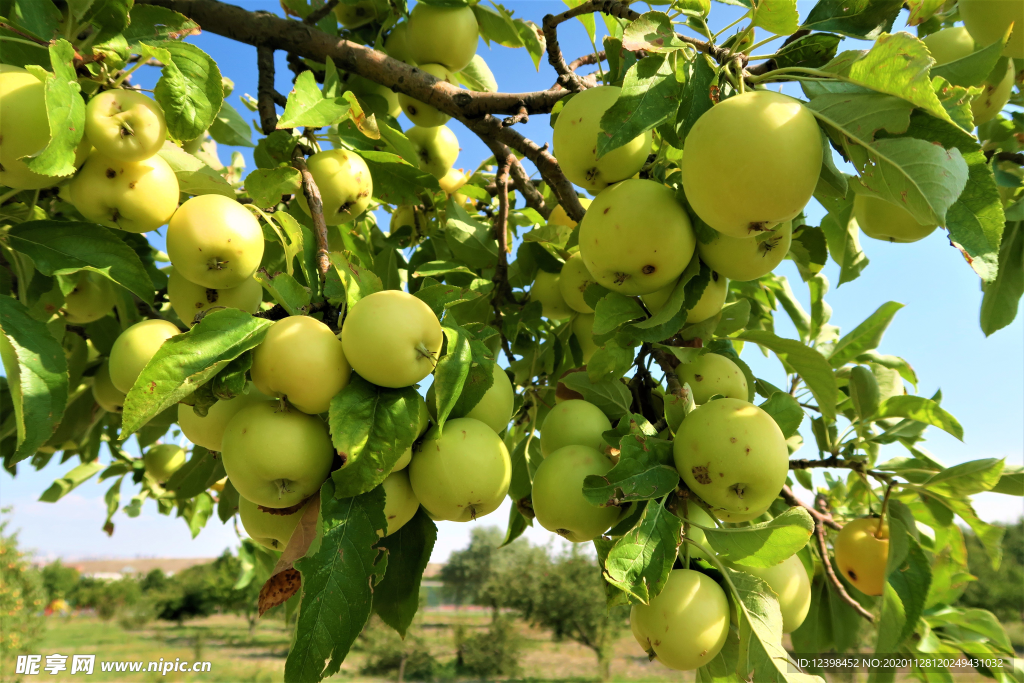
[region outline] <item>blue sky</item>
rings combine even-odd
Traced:
[[[941,387],[944,407],[960,420],[965,432],[964,443],[931,428],[925,447],[947,466],[976,458],[997,457],[1019,464],[1024,460],[1024,325],[1019,317],[1011,326],[986,339],[977,324],[981,295],[979,279],[939,230],[925,240],[907,246],[862,239],[862,246],[871,262],[860,278],[835,290],[839,270],[831,262],[824,271],[834,288],[826,298],[833,310],[832,323],[847,332],[887,300],[904,304],[881,344],[879,352],[902,356],[914,366],[920,380],[919,393],[928,397]],[[100,529],[105,518],[104,486],[87,482],[56,504],[36,502],[41,493],[70,467],[54,462],[38,473],[23,465],[17,480],[0,473],[0,497],[4,506],[14,506],[12,527],[21,529],[22,542],[43,557],[210,557],[238,544],[234,526],[213,519],[194,541],[182,520],[157,515],[155,503],[146,503],[141,516],[132,520],[120,512],[115,516],[116,532],[110,539]],[[255,48],[205,33],[190,40],[212,55],[236,88],[228,101],[257,129],[256,118],[238,100],[243,93],[256,94]],[[543,61],[538,74],[526,51],[481,44],[479,52],[487,60],[502,91],[517,92],[544,89],[556,80],[553,70]],[[987,520],[1015,520],[1024,513],[1022,498],[986,494],[975,498],[978,513]],[[443,561],[451,551],[467,545],[470,524],[441,523],[433,561]],[[489,154],[485,146],[457,122],[449,123],[460,139],[461,151],[456,167],[474,168]],[[592,50],[583,26],[576,21],[564,24],[558,36],[568,60]],[[785,375],[778,361],[748,347],[742,355],[756,375],[778,385]],[[517,16],[540,23],[544,15],[564,10],[560,2],[506,2]],[[547,116],[534,116],[520,131],[540,144],[552,138]],[[722,28],[739,16],[737,7],[714,3],[712,29]],[[777,272],[788,277],[798,297],[809,307],[807,292],[791,263],[786,260]],[[277,62],[277,89],[289,93],[292,73],[279,52]],[[509,513],[507,504],[477,524],[504,526]],[[782,311],[776,318],[778,335],[796,338],[797,334]],[[160,73],[145,67],[134,81],[150,88]],[[277,2],[235,2],[246,8],[280,12]],[[538,527],[526,533],[535,542],[546,543],[555,538]],[[808,208],[809,223],[817,224],[824,211],[813,202]],[[883,453],[883,458],[901,455],[904,449],[895,445]],[[241,148],[248,170],[254,168],[250,149]],[[799,2],[800,16],[805,16],[814,3]],[[799,455],[813,458],[813,446],[805,446]],[[229,162],[230,151],[222,147],[221,160]],[[855,42],[847,40],[841,49],[855,49]],[[814,444],[808,430],[803,430],[806,443]],[[768,45],[756,51],[762,54],[771,53]],[[131,498],[126,486],[121,500]],[[784,92],[798,94],[790,85]]]

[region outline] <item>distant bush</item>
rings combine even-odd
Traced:
[[[514,619],[506,616],[497,616],[487,631],[462,640],[458,647],[458,672],[478,678],[487,679],[497,676],[517,677],[521,672],[520,662],[522,643],[522,639],[516,630]]]
[[[367,659],[359,673],[369,676],[386,676],[394,674],[401,674],[399,680],[430,681],[443,676],[443,667],[431,654],[423,639],[409,632],[404,640],[393,630],[374,618],[361,633],[359,648],[367,654]]]
[[[17,533],[7,534],[7,520],[0,520],[0,667],[6,670],[14,656],[32,651],[35,644],[41,636],[45,628],[42,613],[46,603],[45,589],[39,572],[28,563],[24,554],[18,549]]]

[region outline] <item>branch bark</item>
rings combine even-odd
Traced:
[[[263,134],[268,135],[277,129],[278,119],[274,95],[275,91],[274,81],[275,77],[274,50],[260,45],[257,50],[258,86],[258,97],[257,106]]]
[[[310,210],[314,226],[314,232],[317,244],[316,260],[320,283],[320,292],[323,293],[327,273],[330,267],[327,226],[325,221],[321,196],[318,188],[307,166],[301,145],[297,145],[292,158],[292,166],[300,172],[302,183],[302,191]]]

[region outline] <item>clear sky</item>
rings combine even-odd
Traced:
[[[924,240],[908,246],[861,239],[870,264],[859,279],[833,290],[826,298],[833,310],[832,323],[847,332],[890,299],[904,304],[878,351],[904,357],[914,366],[920,380],[919,393],[928,397],[941,387],[944,405],[964,426],[964,442],[930,428],[925,446],[946,466],[977,458],[998,457],[1020,465],[1024,459],[1024,327],[1020,319],[987,340],[979,329],[980,281],[940,230]],[[17,480],[0,473],[0,502],[13,507],[13,527],[21,529],[22,543],[44,557],[209,557],[238,544],[235,528],[213,519],[194,541],[182,520],[158,515],[155,504],[148,501],[138,519],[117,513],[115,534],[108,538],[101,530],[106,511],[103,495],[107,487],[89,481],[55,504],[37,502],[39,495],[70,467],[55,460],[39,473],[22,464]],[[237,99],[244,93],[256,95],[256,49],[207,33],[188,39],[209,53],[236,87],[228,101],[257,129],[256,118]],[[555,73],[543,60],[538,74],[526,51],[481,44],[479,51],[491,67],[502,91],[519,92],[544,89],[555,81]],[[1024,514],[1024,499],[985,493],[974,500],[983,519],[1011,521]],[[471,524],[441,523],[432,561],[444,561],[450,552],[468,544]],[[473,169],[489,154],[484,144],[454,120],[448,124],[458,135],[462,149],[456,166]],[[562,25],[559,38],[568,60],[591,51],[589,39],[578,21]],[[755,374],[779,386],[784,375],[780,364],[749,346],[742,355]],[[539,23],[545,14],[561,12],[565,6],[554,1],[505,2],[520,17]],[[551,141],[548,116],[532,116],[521,132],[540,143]],[[712,29],[720,29],[739,16],[737,7],[714,3]],[[776,271],[789,278],[795,293],[809,309],[807,291],[789,260]],[[277,87],[282,94],[291,90],[291,74],[279,52],[277,62]],[[509,511],[507,503],[477,524],[505,526]],[[798,337],[784,313],[779,310],[776,333],[791,338]],[[281,13],[277,2],[235,1],[244,7]],[[526,533],[534,543],[562,542],[538,527]],[[160,74],[146,67],[134,81],[150,88]],[[814,457],[813,436],[804,428],[805,445],[799,456]],[[813,202],[807,211],[810,224],[819,223],[823,210]],[[833,286],[838,280],[838,269],[831,261],[824,271]],[[887,447],[882,458],[900,456],[906,451],[899,445]],[[249,171],[253,168],[251,149],[241,149]],[[802,18],[814,3],[798,3]],[[227,163],[231,152],[221,147],[221,159]],[[130,488],[125,485],[121,501],[130,500]],[[854,49],[855,42],[846,40],[841,49]],[[784,92],[799,94],[789,85]],[[757,52],[771,53],[768,45]]]

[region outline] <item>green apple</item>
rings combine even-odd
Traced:
[[[879,198],[858,192],[854,200],[854,216],[865,235],[874,239],[900,243],[916,242],[928,236],[936,229],[937,225],[925,225],[920,223],[904,208]]]
[[[558,449],[547,455],[535,472],[532,491],[532,502],[537,521],[546,529],[558,534],[570,542],[577,543],[589,542],[600,536],[614,524],[621,511],[617,506],[599,507],[589,502],[582,493],[584,479],[590,475],[604,476],[614,465],[602,452],[588,446],[570,445]]]
[[[178,207],[179,187],[174,172],[163,158],[156,156],[136,162],[119,161],[94,150],[68,186],[68,200],[88,220],[110,227],[134,233],[144,233],[157,229],[168,222]]]
[[[583,362],[587,364],[593,355],[600,347],[595,343],[592,332],[592,329],[595,316],[586,314],[577,314],[574,318],[571,324],[573,334],[576,338],[581,348],[583,356]]]
[[[338,225],[351,222],[364,213],[369,205],[372,197],[373,189],[371,174],[364,160],[356,153],[341,149],[336,149],[315,153],[307,159],[307,166],[321,194],[323,214],[327,225]],[[298,192],[295,197],[300,207],[306,215],[310,215],[309,207],[303,192]]]
[[[766,237],[752,238],[736,238],[720,233],[712,243],[698,243],[697,250],[701,260],[716,272],[731,280],[742,281],[755,280],[773,271],[782,261],[789,251],[792,238],[792,220],[786,220]]]
[[[593,314],[594,310],[585,302],[584,295],[586,288],[592,284],[596,284],[596,280],[589,273],[580,253],[576,252],[565,262],[559,276],[559,288],[563,299],[567,305],[575,311],[587,314]]]
[[[178,403],[178,424],[185,437],[194,444],[201,446],[211,451],[221,452],[223,443],[223,436],[228,423],[240,410],[257,401],[271,401],[270,397],[262,394],[251,383],[248,387],[248,393],[239,395],[229,400],[219,400],[210,407],[205,417],[198,416],[191,405]]]
[[[221,455],[226,473],[240,495],[258,505],[273,508],[288,508],[305,500],[317,492],[330,473],[335,453],[326,425],[320,418],[294,410],[286,410],[283,403],[275,401],[256,401],[236,413],[228,422],[223,434]]]
[[[399,230],[407,226],[411,229],[412,241],[416,242],[422,237],[426,235],[429,229],[430,221],[424,209],[419,206],[403,205],[405,206],[398,206],[392,214],[389,225],[389,234],[394,234]]]
[[[410,14],[406,36],[406,41],[409,57],[418,64],[441,64],[453,72],[458,72],[468,66],[476,51],[479,38],[479,27],[474,13],[469,6],[446,7],[417,3]]]
[[[391,57],[397,60],[408,63],[412,63],[413,59],[408,44],[408,24],[404,21],[400,21],[391,30],[384,42],[384,51]]]
[[[744,566],[735,566],[734,568],[753,575],[765,581],[778,598],[783,620],[783,633],[790,633],[799,628],[808,614],[811,602],[811,585],[805,567],[797,555],[792,555],[781,563],[767,568],[759,568]]]
[[[165,483],[179,469],[186,463],[186,455],[184,449],[174,444],[163,444],[150,447],[143,455],[146,473],[159,483]]]
[[[156,101],[139,92],[123,89],[116,89],[103,92],[93,97],[86,107],[85,134],[91,144],[101,153],[115,160],[134,162],[142,161],[156,155],[166,140],[167,129],[162,109]]]
[[[252,540],[265,548],[276,551],[283,551],[287,546],[305,511],[310,503],[303,506],[297,511],[284,515],[267,512],[260,510],[258,505],[240,496],[238,503],[238,511],[243,528]]]
[[[587,269],[597,282],[610,290],[629,296],[651,293],[677,280],[692,257],[696,244],[696,238],[685,210],[676,200],[672,189],[654,181],[631,179],[619,183],[600,193],[589,208],[579,228],[580,252]]]
[[[651,600],[648,605],[636,604],[631,608],[630,621],[634,636],[647,653],[653,653],[662,664],[674,670],[695,670],[710,663],[718,654],[724,645],[729,632],[730,614],[729,602],[724,591],[714,580],[702,573],[688,569],[671,570],[663,591]]]
[[[572,445],[586,446],[604,453],[608,450],[603,438],[603,433],[612,429],[611,423],[606,415],[595,405],[583,400],[567,400],[555,405],[548,413],[541,427],[541,436],[540,441],[542,454],[545,458],[559,449]]]
[[[763,514],[776,498],[786,481],[789,467],[789,453],[784,436],[773,418],[760,408],[745,401],[733,398],[722,398],[702,405],[687,415],[680,425],[674,441],[674,457],[676,467],[688,487],[709,505],[710,511],[723,521],[730,522],[748,521]]]
[[[968,30],[962,26],[956,26],[938,31],[929,35],[922,39],[938,66],[961,59],[971,54],[975,49],[975,43]]]
[[[554,153],[565,176],[573,183],[593,193],[598,193],[610,184],[630,178],[640,170],[646,162],[652,146],[652,133],[648,131],[597,159],[597,143],[599,136],[606,135],[601,128],[602,115],[618,100],[621,90],[618,86],[598,86],[575,94],[563,107],[554,124],[553,139]],[[631,208],[641,209],[639,204]]]
[[[470,178],[470,174],[465,173],[460,169],[449,168],[447,171],[438,181],[441,188],[447,195],[459,194],[458,190],[466,184]]]
[[[432,127],[414,126],[406,131],[406,135],[416,151],[417,157],[415,161],[421,170],[439,179],[444,178],[457,160],[459,152],[459,143],[457,137],[447,126],[437,125]]]
[[[705,510],[691,500],[686,506],[685,515],[681,501],[676,511],[677,516],[691,523],[686,533],[686,537],[706,548],[710,549],[705,532],[701,527],[710,528],[716,528],[717,526],[714,520]],[[700,549],[695,545],[684,542],[678,547],[678,556],[682,562],[688,545],[691,558],[702,558],[710,562],[711,560],[705,552]],[[692,524],[701,525],[699,527]]]
[[[166,340],[181,333],[177,326],[165,320],[149,319],[135,324],[120,334],[113,344],[109,358],[109,367],[111,380],[116,388],[124,394],[128,393],[146,366]]]
[[[866,595],[879,596],[884,593],[885,577],[889,547],[889,532],[887,524],[876,518],[860,518],[847,523],[839,533],[834,544],[836,566],[852,585]]]
[[[440,323],[429,306],[413,295],[397,290],[384,290],[367,296],[353,305],[344,321],[341,338],[345,355],[353,369],[364,379],[383,387],[400,388],[416,384],[432,372],[437,362],[443,341],[443,334]]]
[[[254,350],[250,375],[255,386],[266,395],[285,399],[304,413],[315,414],[327,412],[332,398],[348,384],[352,369],[346,358],[342,343],[326,324],[308,316],[296,315],[275,322],[267,332],[263,342]]]
[[[542,315],[551,320],[564,320],[574,313],[562,296],[560,284],[560,275],[539,269],[536,274],[535,279],[530,289],[529,296],[530,301],[539,301],[542,305]]]
[[[972,114],[975,126],[979,126],[989,121],[1002,111],[1010,99],[1014,83],[1015,71],[1013,59],[1007,62],[1007,69],[1003,78],[994,84],[986,83],[984,92],[977,96],[971,103]]]
[[[499,435],[506,429],[511,419],[514,405],[515,395],[513,386],[506,373],[496,362],[493,366],[493,383],[477,403],[465,416],[471,418],[479,420],[493,429]]]
[[[387,523],[386,534],[383,529],[377,532],[380,537],[393,535],[414,517],[420,504],[413,491],[408,471],[404,470],[393,471],[382,483],[385,495],[385,505],[384,512]]]
[[[93,377],[92,392],[96,403],[107,412],[121,413],[126,394],[118,389],[113,385],[110,375],[108,359],[104,359]]]
[[[721,233],[738,238],[749,238],[797,216],[810,200],[818,181],[823,157],[821,134],[814,115],[797,100],[773,91],[761,90],[733,96],[708,109],[697,121],[686,138],[686,150],[681,163],[683,186],[691,207],[702,220]]]
[[[499,507],[509,488],[511,476],[511,464],[508,452],[500,437],[486,424],[471,418],[458,418],[446,421],[441,437],[435,430],[418,446],[408,470],[413,493],[434,520],[466,522],[485,516]]]
[[[398,93],[398,100],[402,110],[415,125],[425,128],[441,126],[449,120],[450,116],[433,106],[419,101],[403,93]],[[454,76],[443,64],[433,63],[421,63],[417,68],[440,80],[453,84],[457,82]]]
[[[417,393],[418,417],[419,421],[417,434],[421,437],[427,429],[430,419],[427,402]],[[410,464],[413,452],[413,445],[406,449],[392,468],[392,472],[403,470]]]
[[[710,280],[697,303],[687,312],[686,323],[693,324],[701,322],[718,314],[724,305],[728,291],[728,280],[716,272],[712,271]],[[656,314],[662,310],[678,283],[675,281],[654,292],[643,295],[641,298],[650,312]]]
[[[263,289],[259,282],[253,278],[249,278],[236,287],[228,289],[211,289],[192,283],[171,267],[168,272],[167,295],[174,312],[185,325],[192,327],[198,314],[212,309],[233,308],[252,313],[259,311],[262,301]]]
[[[0,74],[0,185],[18,189],[40,189],[54,185],[60,179],[31,172],[22,158],[33,156],[42,150],[51,141],[45,100],[45,86],[36,76],[23,69],[5,65]]]
[[[252,277],[261,262],[264,251],[264,240],[262,230],[257,220],[250,211],[237,202],[221,195],[209,194],[194,197],[183,203],[170,221],[166,238],[167,252],[176,271],[188,281],[200,286],[213,289],[229,289],[240,286]]]
[[[979,48],[991,45],[1002,39],[1005,32],[1012,22],[1013,29],[1002,55],[1018,59],[1024,58],[1024,5],[1016,0],[961,0],[958,4],[961,19]]]
[[[548,218],[548,223],[573,228],[577,227],[577,222],[569,218],[564,208],[558,203],[552,210]],[[579,197],[579,201],[585,211],[591,205],[592,199]]]
[[[89,271],[80,271],[77,275],[75,287],[70,293],[66,295],[63,309],[64,317],[69,323],[80,325],[96,321],[110,313],[115,303],[117,296],[113,283],[103,275]]]
[[[569,388],[564,381],[569,375],[579,372],[587,372],[586,366],[570,369],[561,374],[557,383],[555,395],[556,399],[556,403],[561,403],[570,400],[583,400],[583,395],[576,391]]]
[[[748,383],[740,367],[727,357],[716,353],[708,352],[688,363],[677,365],[676,372],[679,382],[689,384],[695,404],[700,405],[708,402],[712,396],[719,395],[744,401],[748,400]]]

